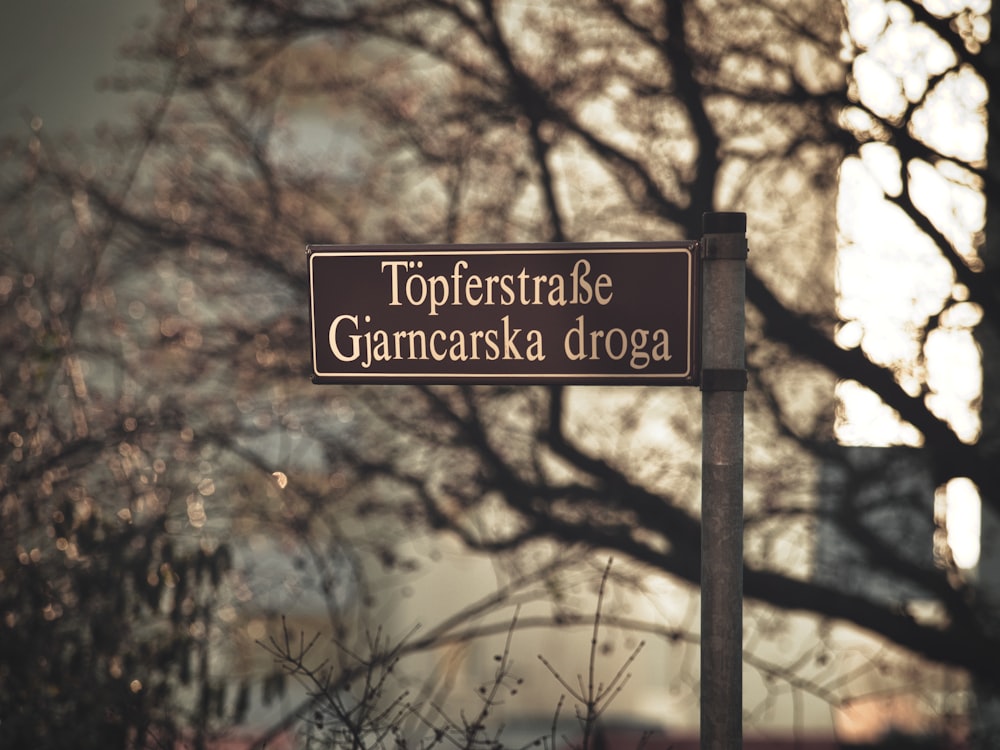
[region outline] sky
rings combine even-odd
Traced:
[[[125,118],[130,109],[122,96],[98,90],[99,77],[113,73],[119,64],[119,50],[143,18],[149,18],[155,9],[155,0],[7,0],[0,4],[0,135],[28,132],[31,120],[39,118],[49,134],[69,130],[85,133],[103,121]],[[847,443],[864,444],[912,443],[918,440],[886,409],[861,392],[852,396],[842,391],[838,393],[846,408],[847,420],[839,426],[838,436]],[[856,0],[851,4],[856,34],[864,34],[863,20],[868,19],[873,30],[881,30],[880,1]],[[862,316],[871,334],[877,333],[877,321],[885,317],[885,305],[873,305],[862,287],[850,291],[869,313]],[[973,416],[967,405],[975,398],[977,383],[942,388],[956,392],[960,403],[951,404],[950,414]],[[880,279],[887,275],[869,267],[862,273],[845,274],[845,278]],[[967,327],[964,345],[942,360],[955,364],[954,352],[975,352]],[[879,240],[879,253],[863,252],[863,258],[886,257],[885,241]],[[867,178],[859,173],[847,194],[854,194]],[[850,261],[849,247],[840,247],[841,264]],[[973,434],[977,424],[966,419],[964,432]],[[889,309],[911,310],[905,299]],[[872,291],[879,299],[886,291],[881,283]],[[975,548],[966,564],[973,564],[979,553]],[[882,59],[884,69],[892,70],[890,60]],[[845,182],[851,182],[850,171],[844,170]],[[964,536],[976,538],[976,528]],[[971,366],[960,369],[973,373],[977,370]],[[877,83],[877,74],[868,76]],[[887,38],[884,47],[891,47]]]
[[[901,385],[913,391],[922,386],[918,376],[924,376],[932,390],[927,402],[939,417],[947,419],[961,439],[974,442],[980,428],[976,403],[982,389],[982,372],[973,330],[980,317],[973,304],[954,304],[921,352],[917,334],[948,297],[963,298],[949,267],[932,243],[882,197],[900,190],[898,154],[888,147],[870,143],[843,164],[839,178],[838,311],[849,323],[839,331],[844,346],[861,345],[875,361],[901,368]],[[897,5],[889,9],[881,0],[852,0],[847,4],[854,39],[865,50],[853,63],[861,97],[876,113],[899,114],[922,96],[930,78],[949,69],[954,62],[951,50],[931,33],[914,29],[908,12]],[[972,160],[984,157],[986,135],[981,113],[987,90],[969,70],[944,79],[914,122],[921,136],[946,153]],[[974,255],[971,238],[983,227],[984,203],[979,190],[944,170],[911,165],[911,189],[914,200],[964,255]],[[839,385],[838,441],[852,445],[920,445],[923,438],[871,392],[847,380]],[[958,566],[973,569],[980,559],[981,513],[978,492],[972,483],[959,477],[938,491],[939,510],[947,517],[948,541]]]
[[[39,117],[49,134],[71,129],[85,134],[102,120],[124,118],[129,110],[124,97],[98,90],[97,79],[117,70],[120,46],[129,38],[138,22],[155,10],[155,0],[7,0],[0,4],[0,134],[28,132],[30,120]],[[895,418],[860,397],[849,400],[858,406],[840,430],[840,438],[849,443],[915,442],[913,436],[901,435]],[[892,39],[875,42],[883,24],[879,0],[855,0],[851,4],[855,35],[871,37],[873,65],[869,65],[867,78],[879,82],[878,69],[894,70]],[[881,312],[863,316],[870,340],[879,334],[879,321],[894,328],[886,338],[888,347],[901,322]],[[970,414],[968,405],[976,396],[973,385],[965,384],[956,395],[965,402],[951,405],[952,415]],[[855,301],[869,310],[878,309],[861,289],[854,289]],[[846,274],[848,278],[885,278],[885,274],[869,268],[863,273]],[[865,193],[859,187],[867,177],[859,174],[853,181],[850,195]],[[906,298],[888,308],[900,311],[912,310]],[[967,422],[959,428],[967,435],[974,434],[977,424]],[[851,259],[848,247],[841,247],[840,258],[842,265]],[[880,284],[872,293],[880,300],[885,291]],[[865,206],[877,205],[880,201],[866,200]],[[925,61],[934,59],[929,46]],[[864,226],[874,226],[879,222],[863,221]],[[905,337],[894,339],[905,344]]]
[[[97,90],[97,78],[114,71],[119,48],[141,17],[151,17],[152,0],[7,0],[0,4],[0,133],[9,134],[28,130],[31,118],[40,116],[45,127],[57,131],[82,128],[87,131],[104,119],[118,117],[128,111],[119,96]]]
[[[0,3],[0,135],[29,131],[31,118],[40,117],[47,130],[57,132],[67,130],[88,131],[103,120],[123,118],[129,110],[122,98],[97,89],[98,78],[116,71],[119,47],[127,40],[139,19],[152,13],[155,0],[5,0]],[[841,440],[863,444],[913,442],[890,413],[855,393],[849,423],[841,426]],[[954,488],[955,501],[948,499],[949,527],[954,531],[956,556],[963,567],[974,567],[979,556],[978,498],[974,488],[960,482]],[[859,209],[875,205],[863,190],[872,173],[853,173],[859,198],[869,198]],[[855,278],[883,279],[894,275],[892,271],[868,269],[867,273],[847,274]],[[872,290],[854,289],[862,302],[867,302],[869,292],[877,297],[886,294],[883,283]],[[866,321],[872,331],[885,314],[875,311]],[[878,257],[884,261],[886,244],[880,240]],[[905,302],[889,306],[896,310],[909,309]],[[841,257],[845,264],[851,260],[846,251]],[[874,221],[864,220],[869,227]]]

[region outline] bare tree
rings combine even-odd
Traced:
[[[913,557],[880,528],[858,522],[869,502],[855,492],[838,508],[816,503],[817,466],[835,466],[863,484],[865,474],[833,444],[834,385],[845,380],[863,384],[916,430],[935,485],[963,476],[976,483],[987,508],[999,502],[989,480],[994,440],[969,440],[934,410],[927,370],[878,359],[863,346],[841,344],[834,272],[837,172],[867,144],[882,144],[899,155],[901,189],[888,198],[929,238],[955,274],[956,290],[914,335],[920,354],[951,309],[972,302],[981,310],[983,335],[996,328],[995,292],[985,254],[967,253],[911,198],[908,165],[926,162],[975,185],[990,185],[983,154],[959,155],[914,126],[939,86],[958,74],[988,81],[979,37],[983,18],[966,8],[943,18],[910,1],[906,23],[938,39],[954,53],[898,111],[881,111],[862,95],[852,65],[866,50],[845,40],[844,9],[828,2],[637,2],[590,0],[538,4],[484,0],[259,1],[164,3],[159,21],[131,48],[132,60],[110,84],[141,95],[137,129],[106,133],[88,148],[54,144],[43,130],[8,148],[21,160],[5,174],[4,315],[4,397],[4,485],[6,513],[91,479],[95,455],[138,460],[143,470],[123,473],[129,491],[101,498],[113,510],[178,520],[212,552],[233,523],[247,534],[269,522],[294,538],[328,593],[342,586],[369,593],[361,559],[406,568],[390,536],[369,519],[456,535],[471,550],[504,557],[545,539],[571,549],[610,550],[694,588],[699,581],[696,392],[635,389],[309,386],[303,252],[306,242],[569,241],[697,237],[705,211],[739,209],[751,215],[748,327],[750,373],[745,591],[759,611],[803,612],[852,624],[928,662],[960,669],[994,690],[1000,669],[995,610],[946,555]],[[934,617],[808,573],[821,524],[850,539],[865,565],[934,604]],[[338,608],[330,618],[347,633],[350,618]],[[261,478],[272,501],[259,516]]]

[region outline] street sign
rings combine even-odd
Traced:
[[[748,383],[745,347],[746,213],[712,212],[703,215],[703,238],[695,242],[489,245],[351,246],[314,245],[308,248],[314,382],[568,384],[609,383],[701,386],[702,393],[701,646],[700,747],[721,750],[742,748],[744,392]]]
[[[597,384],[609,383],[697,385],[698,381],[698,246],[696,242],[646,243],[366,246],[311,245],[308,250],[314,382],[424,382]]]

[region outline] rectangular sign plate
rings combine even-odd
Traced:
[[[698,259],[696,242],[650,243],[364,246],[311,245],[308,250],[314,382],[505,383],[599,384],[608,383],[696,385],[699,323],[697,319]]]

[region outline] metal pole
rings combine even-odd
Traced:
[[[706,213],[703,218],[702,259],[702,425],[701,660],[700,745],[702,750],[737,750],[742,747],[742,613],[744,393],[746,389],[745,332],[746,213]]]

